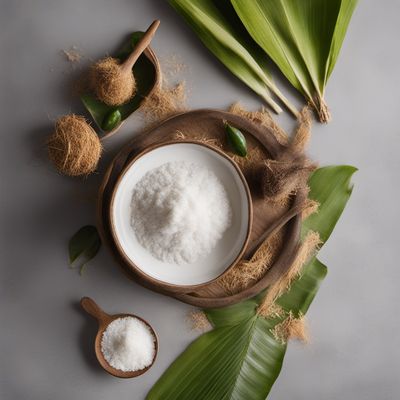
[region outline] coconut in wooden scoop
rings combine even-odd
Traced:
[[[90,72],[90,84],[98,99],[110,106],[117,106],[125,103],[131,99],[136,93],[136,82],[132,70],[134,65],[140,56],[150,43],[161,21],[155,20],[150,26],[138,42],[129,57],[122,63],[117,59],[109,57],[102,59],[93,65]]]
[[[108,105],[112,106],[116,106],[124,103],[134,96],[136,89],[136,84],[135,79],[131,70],[126,68],[115,58],[107,57],[107,58],[100,60],[91,67],[90,76],[90,84],[94,92],[99,99]]]

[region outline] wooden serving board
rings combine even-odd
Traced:
[[[262,158],[276,159],[285,149],[276,139],[273,133],[266,128],[254,123],[243,117],[224,111],[202,109],[176,115],[163,121],[156,127],[137,136],[120,151],[114,159],[106,172],[99,192],[98,211],[98,222],[103,241],[107,244],[125,273],[131,278],[150,289],[176,298],[187,303],[200,307],[220,307],[235,303],[255,295],[279,278],[290,266],[299,244],[301,221],[301,214],[297,210],[307,194],[301,192],[297,193],[287,205],[272,204],[258,195],[257,183],[254,179],[253,174],[255,163],[260,164]],[[249,258],[258,244],[260,237],[264,232],[272,227],[284,229],[284,244],[281,252],[272,266],[262,278],[252,286],[239,293],[232,295],[227,295],[217,282],[206,286],[191,287],[189,291],[183,287],[178,287],[160,282],[151,279],[130,265],[123,254],[119,252],[113,238],[110,227],[110,204],[115,185],[121,173],[134,157],[152,145],[171,141],[181,137],[187,140],[198,140],[204,143],[211,144],[215,143],[229,154],[229,149],[225,143],[225,137],[224,120],[238,128],[245,134],[250,157],[240,165],[242,171],[246,178],[252,194],[253,212],[253,223],[248,248],[252,250],[246,253],[244,258]],[[253,161],[251,155],[257,153],[258,157]]]

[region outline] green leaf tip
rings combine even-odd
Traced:
[[[82,274],[84,266],[92,259],[96,256],[101,246],[101,240],[96,227],[91,225],[86,225],[79,229],[72,237],[69,242],[69,263],[72,268],[74,268],[73,264],[79,261],[81,262],[77,265],[80,269],[80,274]]]
[[[269,63],[264,53],[247,32],[235,12],[229,0],[169,0],[169,4],[181,15],[207,48],[239,79],[243,82],[262,98],[275,113],[279,113],[283,110],[277,102],[278,100],[297,117],[298,111],[276,86],[271,77]]]

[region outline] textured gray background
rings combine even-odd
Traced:
[[[144,28],[156,17],[163,22],[153,45],[160,57],[175,53],[190,66],[186,74],[192,107],[225,107],[238,98],[248,107],[259,106],[259,100],[210,56],[183,22],[162,0],[35,0],[0,0],[1,183],[0,398],[5,400],[142,399],[162,372],[196,335],[188,330],[185,316],[190,307],[148,291],[125,279],[106,250],[102,249],[83,277],[66,266],[66,245],[71,234],[84,223],[94,223],[94,201],[101,174],[114,153],[137,129],[137,117],[125,124],[119,135],[109,142],[98,175],[83,181],[60,176],[48,165],[41,146],[56,117],[70,111],[81,112],[79,104],[71,97],[69,87],[77,72],[60,55],[61,50],[76,45],[84,51],[86,63],[113,49],[129,31]],[[283,370],[271,394],[270,399],[398,399],[400,394],[399,293],[400,270],[396,256],[399,244],[398,225],[400,146],[398,123],[400,91],[398,40],[400,35],[400,4],[398,0],[363,0],[355,13],[340,58],[328,87],[327,96],[334,118],[328,126],[315,125],[310,153],[323,164],[349,163],[359,167],[352,198],[328,245],[321,251],[321,259],[329,266],[329,274],[309,313],[313,342],[307,347],[291,343],[286,357]],[[160,352],[156,365],[142,378],[124,381],[107,376],[97,365],[92,352],[95,324],[79,311],[77,303],[82,295],[92,296],[109,312],[130,311],[146,317],[160,334]],[[289,130],[295,124],[286,113],[277,119]]]

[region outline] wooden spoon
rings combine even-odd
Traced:
[[[83,309],[92,316],[97,319],[99,326],[95,341],[95,352],[98,361],[104,370],[115,377],[124,378],[131,378],[139,376],[143,374],[154,364],[158,351],[158,341],[156,333],[148,322],[138,316],[131,314],[121,314],[109,315],[100,308],[95,301],[88,297],[83,297],[80,302]],[[154,338],[155,352],[154,357],[151,364],[144,369],[133,371],[123,371],[116,369],[109,365],[105,359],[101,350],[101,342],[103,334],[109,324],[113,321],[119,318],[123,318],[126,317],[130,317],[137,318],[148,326]]]
[[[126,73],[124,74],[132,73],[132,69],[134,65],[140,56],[149,45],[160,24],[160,20],[155,20],[146,31],[142,37],[138,42],[134,48],[132,52],[128,57],[121,65],[121,73]]]

